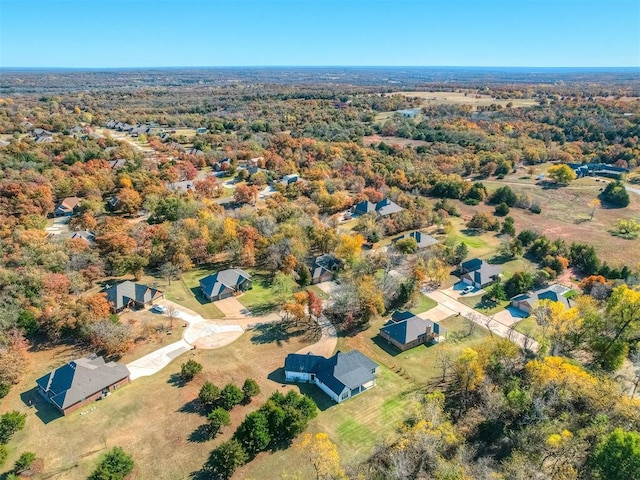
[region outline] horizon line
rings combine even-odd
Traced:
[[[590,69],[623,70],[640,70],[640,65],[636,66],[547,66],[525,65],[381,65],[353,65],[339,64],[337,65],[321,64],[319,65],[167,65],[145,66],[32,66],[0,66],[0,70],[134,70],[157,69],[213,69],[217,68],[224,69],[239,68],[237,69],[264,68],[375,68],[429,68],[452,69],[562,69],[575,69],[579,70]]]

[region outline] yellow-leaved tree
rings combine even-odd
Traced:
[[[329,479],[341,479],[345,478],[345,474],[340,465],[340,457],[335,442],[334,444],[326,433],[320,432],[314,435],[309,433],[305,433],[297,447],[299,453],[313,466],[316,476],[316,480]]]

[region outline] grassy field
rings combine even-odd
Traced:
[[[538,325],[533,316],[529,316],[516,324],[515,330],[523,334],[526,334],[539,342],[542,338],[542,326]]]
[[[191,352],[178,358],[162,371],[150,377],[143,377],[119,389],[106,399],[93,403],[63,418],[35,392],[33,381],[44,373],[83,353],[69,347],[59,347],[30,353],[31,367],[21,383],[14,387],[2,403],[3,411],[15,409],[28,413],[26,427],[10,441],[7,465],[12,465],[22,451],[33,451],[45,462],[42,478],[86,479],[97,459],[106,449],[121,446],[132,455],[136,463],[136,480],[175,480],[188,478],[190,473],[199,470],[214,447],[229,437],[247,413],[256,409],[274,391],[298,387],[294,386],[282,387],[281,380],[273,373],[282,368],[285,356],[314,341],[302,332],[292,332],[285,338],[274,338],[257,331],[250,331],[233,344],[218,350]],[[230,382],[240,385],[248,377],[257,380],[263,392],[249,405],[235,407],[232,412],[232,423],[217,439],[204,441],[198,436],[198,427],[206,422],[204,418],[197,410],[193,400],[203,382],[209,380],[220,386]],[[181,366],[188,358],[193,358],[204,365],[204,371],[191,383],[181,387],[175,380]],[[29,408],[26,402],[32,398],[36,407]]]
[[[589,202],[597,197],[607,180],[598,181],[593,178],[585,178],[576,180],[567,187],[555,188],[543,188],[535,183],[535,179],[522,179],[522,174],[515,173],[502,180],[482,180],[489,190],[494,190],[503,185],[509,185],[516,193],[527,193],[533,201],[541,206],[543,212],[537,215],[522,209],[512,208],[508,215],[514,217],[516,230],[531,229],[546,235],[551,239],[561,238],[568,242],[581,241],[595,246],[600,258],[614,265],[637,265],[640,261],[640,240],[628,240],[613,236],[609,233],[618,219],[640,219],[640,196],[630,192],[630,205],[625,208],[599,208],[591,221]],[[459,209],[467,219],[478,210],[493,212],[493,207],[486,205],[471,207],[458,202]],[[539,171],[547,166],[536,166]]]
[[[422,313],[427,311],[437,306],[437,302],[426,296],[421,293],[418,296],[418,300],[415,306],[410,309],[415,313]]]
[[[263,272],[250,271],[252,278],[252,289],[247,291],[237,298],[244,306],[253,311],[264,312],[272,310],[274,306],[272,299],[271,281],[270,277],[267,273]]]
[[[488,332],[480,326],[468,337],[466,323],[461,318],[451,317],[440,323],[448,330],[448,339],[439,344],[427,347],[422,345],[405,352],[396,350],[378,337],[377,333],[386,319],[379,318],[373,321],[369,329],[353,337],[339,338],[338,348],[343,351],[358,349],[381,365],[376,387],[339,405],[328,402],[327,397],[314,387],[307,385],[296,386],[303,392],[311,395],[320,407],[319,415],[310,425],[308,431],[312,433],[325,432],[337,444],[343,465],[361,461],[369,455],[373,447],[395,439],[397,428],[417,400],[427,391],[438,389],[437,382],[440,373],[437,363],[438,352],[442,349],[448,349],[455,357],[466,347],[479,346],[487,340]],[[243,479],[280,478],[283,472],[294,473],[298,471],[303,478],[312,478],[313,473],[302,461],[294,448],[260,456],[238,472],[237,477]]]
[[[488,95],[480,95],[472,91],[446,92],[427,92],[406,91],[402,92],[394,92],[394,94],[399,94],[408,97],[418,97],[423,99],[423,105],[439,105],[462,104],[471,105],[475,107],[480,106],[488,106],[494,104],[506,107],[507,104],[511,103],[513,108],[537,105],[539,103],[534,99],[506,99],[508,100],[495,99]]]
[[[476,310],[481,313],[485,315],[490,316],[503,310],[509,305],[510,301],[502,301],[497,303],[485,302],[482,299],[483,295],[476,295],[472,296],[460,296],[457,300],[465,305]]]
[[[220,319],[225,316],[214,304],[202,296],[199,286],[199,280],[206,276],[215,272],[215,270],[204,268],[194,268],[194,269],[184,273],[179,280],[172,280],[170,286],[167,280],[152,276],[144,276],[141,282],[158,288],[165,293],[167,299],[173,301],[190,309],[201,315],[202,317],[212,319]]]

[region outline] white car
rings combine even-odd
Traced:
[[[474,287],[469,285],[463,289],[461,293],[462,295],[470,293],[474,291]]]
[[[167,310],[168,309],[164,306],[160,305],[153,305],[150,310],[156,313],[160,313],[162,314],[166,312]]]

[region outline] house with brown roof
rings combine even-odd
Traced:
[[[105,361],[102,356],[91,355],[91,356],[74,360],[44,375],[36,380],[39,394],[58,409],[65,416],[91,402],[107,396],[114,390],[130,381],[130,373],[126,365]]]
[[[82,200],[78,197],[67,197],[60,202],[57,206],[54,211],[54,217],[71,216],[75,212],[79,205]]]

